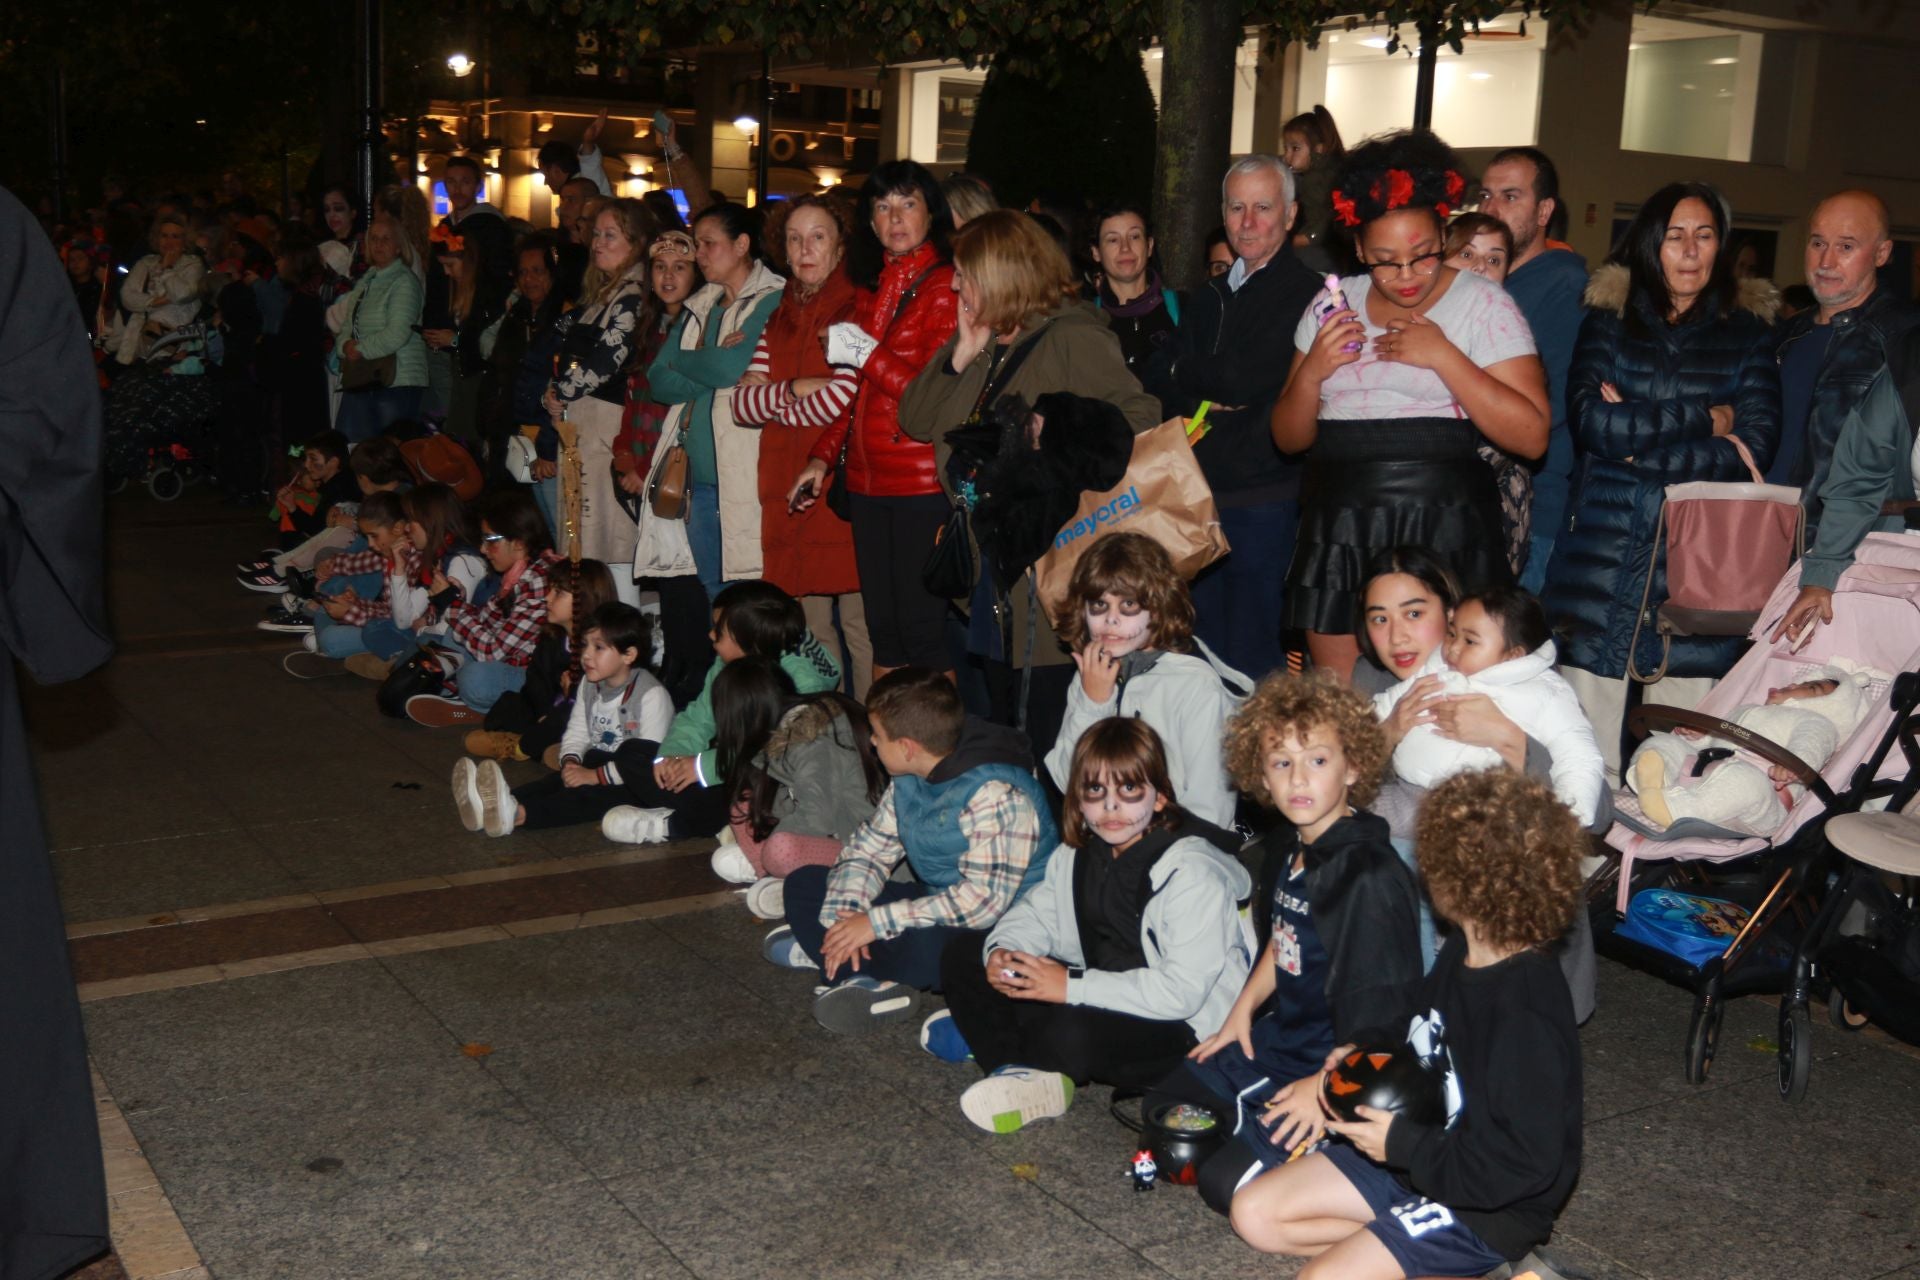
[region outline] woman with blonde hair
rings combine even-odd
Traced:
[[[1051,502],[982,501],[973,506],[975,534],[982,546],[971,603],[968,649],[986,662],[996,719],[1010,723],[1023,718],[1032,742],[1051,743],[1057,734],[1074,665],[1038,604],[1030,575],[1019,581],[1059,528],[1019,528],[1053,502],[1116,483],[1130,453],[1127,438],[1161,422],[1160,405],[1129,372],[1116,338],[1099,312],[1079,298],[1078,280],[1058,242],[1028,215],[1000,208],[971,221],[954,240],[953,289],[959,300],[956,332],[908,388],[900,403],[900,425],[908,436],[934,445],[937,471],[951,500],[964,493],[1011,496],[1013,476],[1022,490],[1044,476]],[[955,426],[985,420],[1000,406],[1031,405],[1022,446],[1011,456],[981,462],[956,455],[945,435]]]
[[[579,308],[564,323],[558,373],[543,401],[563,440],[577,449],[581,468],[581,509],[577,531],[563,518],[556,547],[566,553],[577,538],[578,555],[607,563],[624,598],[635,598],[632,568],[637,529],[621,502],[613,466],[613,445],[621,427],[627,373],[654,327],[654,301],[649,284],[647,250],[656,228],[652,214],[638,200],[622,199],[609,202],[595,218]]]
[[[191,323],[199,312],[206,265],[203,259],[188,249],[189,228],[185,217],[177,213],[163,212],[155,218],[148,239],[153,252],[135,263],[121,288],[120,303],[128,313],[112,340],[117,362],[129,366],[143,355],[155,336]]]

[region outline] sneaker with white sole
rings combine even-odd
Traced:
[[[762,877],[754,882],[745,892],[745,903],[751,914],[762,920],[784,920],[784,880],[776,877]]]
[[[618,806],[606,812],[600,824],[604,838],[626,844],[647,844],[663,842],[668,838],[668,824],[673,811],[666,808],[642,808],[634,806]]]
[[[417,723],[434,728],[465,726],[479,727],[484,724],[485,714],[472,708],[455,698],[434,694],[415,694],[404,704],[407,717]]]
[[[318,653],[318,647],[317,632],[309,631],[302,638],[302,648],[308,653]]]
[[[746,855],[736,843],[722,843],[711,855],[710,864],[714,874],[732,884],[753,884],[760,876]]]
[[[815,970],[818,966],[794,938],[792,928],[787,925],[780,925],[772,930],[765,936],[762,947],[763,955],[769,962],[781,967],[799,970]]]
[[[509,835],[514,831],[517,803],[497,761],[485,760],[475,765],[475,788],[482,804],[483,827],[488,835],[496,837]]]
[[[720,830],[716,837],[719,846],[729,846],[737,844],[737,837],[730,823]]]
[[[294,610],[276,606],[268,610],[266,616],[255,625],[262,631],[294,634],[312,632],[314,622],[310,616]]]
[[[921,999],[921,991],[903,983],[879,980],[864,974],[857,974],[815,996],[812,1009],[815,1019],[825,1029],[842,1034],[861,1034],[873,1028],[909,1019],[917,1012]]]
[[[971,1060],[973,1055],[954,1021],[950,1010],[943,1009],[935,1012],[924,1021],[920,1034],[920,1045],[927,1052],[943,1061],[957,1063]]]
[[[484,826],[486,807],[478,789],[476,761],[463,757],[454,764],[451,779],[452,792],[463,828],[470,832],[480,832]]]
[[[1011,1065],[1003,1067],[966,1089],[960,1099],[961,1108],[968,1120],[987,1132],[1001,1134],[1012,1133],[1037,1120],[1060,1117],[1069,1109],[1074,1091],[1073,1080],[1061,1073]]]
[[[286,591],[287,581],[283,575],[273,570],[270,563],[266,568],[240,572],[236,578],[238,583],[249,590],[269,594],[279,594]]]
[[[282,662],[283,669],[289,674],[301,679],[316,679],[345,673],[345,668],[340,661],[303,648],[284,655]]]

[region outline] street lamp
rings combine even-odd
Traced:
[[[475,64],[464,52],[455,52],[447,58],[446,63],[448,69],[455,77],[464,78],[468,76],[474,68]]]

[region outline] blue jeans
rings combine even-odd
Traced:
[[[424,387],[379,388],[343,393],[335,426],[351,445],[376,437],[394,423],[418,417]]]
[[[419,638],[412,630],[401,628],[389,618],[380,618],[370,622],[360,629],[360,642],[366,651],[381,659],[390,661],[417,648],[419,644]]]
[[[559,505],[559,480],[557,474],[547,479],[531,483],[529,487],[536,504],[545,520],[551,535],[558,547],[560,520]]]
[[[457,695],[463,703],[481,712],[489,710],[505,693],[522,689],[528,668],[497,661],[475,660],[461,643],[450,634],[436,639],[434,643],[467,657],[455,678]]]
[[[1299,504],[1295,500],[1248,506],[1220,506],[1218,517],[1232,552],[1198,576],[1192,586],[1196,633],[1227,665],[1256,680],[1283,665],[1281,616],[1287,575],[1295,545],[1299,520]]]
[[[1531,507],[1531,526],[1528,557],[1518,584],[1522,589],[1536,595],[1543,589],[1557,535],[1565,525],[1570,494],[1571,444],[1565,444],[1565,458],[1559,457],[1566,429],[1561,423],[1554,431],[1546,467],[1535,476]]]
[[[722,542],[717,485],[696,484],[689,485],[688,534],[699,579],[710,603],[724,585],[722,575]]]
[[[1423,886],[1418,891],[1418,919],[1420,954],[1424,973],[1430,971],[1437,954],[1437,946],[1432,911]],[[1418,886],[1419,876],[1413,840],[1391,836],[1390,842],[1394,850],[1413,875]]]
[[[363,638],[363,627],[336,621],[321,610],[313,616],[315,646],[318,653],[329,658],[342,659],[351,655],[367,651]]]
[[[939,990],[942,951],[955,936],[969,931],[947,926],[908,928],[890,940],[876,940],[870,947],[870,959],[861,965],[860,973],[882,980],[892,980],[924,990]],[[784,882],[783,895],[786,918],[795,939],[807,955],[819,963],[826,927],[819,920],[824,904],[830,867],[808,866],[795,869]],[[904,883],[895,881],[886,884],[871,905],[927,896],[933,891],[918,882]],[[841,982],[855,975],[844,967],[834,979]]]

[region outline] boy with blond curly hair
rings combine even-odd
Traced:
[[[1459,774],[1428,793],[1417,823],[1421,868],[1435,910],[1457,926],[1414,1000],[1401,1037],[1443,1078],[1447,1117],[1436,1124],[1362,1106],[1357,1120],[1327,1125],[1339,1138],[1314,1154],[1253,1180],[1232,1202],[1234,1230],[1261,1251],[1315,1256],[1299,1276],[1370,1280],[1418,1276],[1478,1276],[1521,1258],[1546,1239],[1579,1174],[1582,1148],[1581,1060],[1569,989],[1549,946],[1562,934],[1578,893],[1584,838],[1572,813],[1544,785],[1508,770]],[[1343,1043],[1327,1065],[1356,1046]]]
[[[1237,788],[1278,810],[1287,820],[1251,847],[1260,857],[1252,910],[1261,954],[1224,1024],[1155,1089],[1148,1108],[1178,1100],[1206,1107],[1235,1135],[1199,1169],[1198,1186],[1204,1201],[1224,1215],[1240,1186],[1323,1137],[1318,1091],[1322,1064],[1333,1046],[1396,1025],[1422,975],[1417,882],[1392,846],[1388,824],[1362,807],[1373,798],[1390,755],[1369,700],[1329,679],[1278,673],[1265,679],[1230,722],[1223,752]]]

